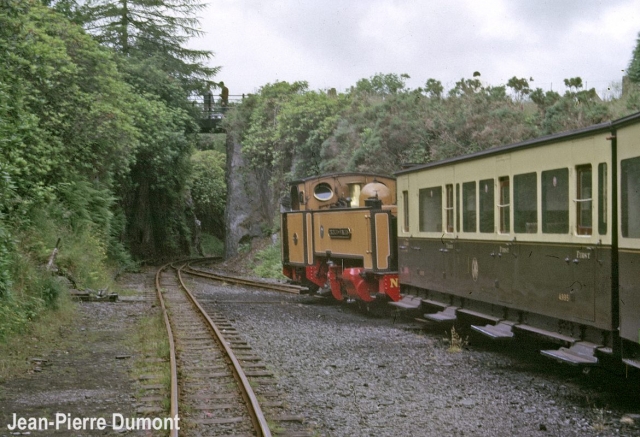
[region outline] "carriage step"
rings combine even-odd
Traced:
[[[483,326],[471,325],[471,328],[476,331],[493,339],[512,339],[514,336],[513,330],[514,322],[508,322],[504,321],[498,323],[495,325],[490,325]]]
[[[576,342],[569,348],[562,347],[558,350],[542,350],[541,354],[550,358],[566,363],[574,365],[598,365],[598,359],[595,355],[596,350],[601,346],[587,342]]]
[[[396,302],[389,302],[389,304],[398,308],[399,309],[415,309],[419,308],[422,302],[422,298],[415,296],[408,296],[403,297],[402,299]]]
[[[626,358],[622,360],[624,364],[640,369],[640,359],[630,359]]]
[[[444,309],[449,305],[447,304],[429,299],[422,299],[422,302],[426,305],[435,307],[439,308]]]
[[[431,321],[440,322],[448,322],[457,320],[456,310],[459,308],[454,306],[450,306],[441,311],[436,313],[428,314],[424,314],[424,318]]]
[[[545,337],[553,339],[558,341],[565,342],[571,345],[578,341],[577,339],[557,332],[550,331],[532,326],[524,324],[518,324],[513,326],[514,328]]]
[[[501,320],[501,318],[493,316],[483,313],[463,308],[459,308],[457,313],[472,317],[477,319],[481,319],[487,322],[492,325],[498,324]]]

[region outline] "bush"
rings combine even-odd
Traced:
[[[203,256],[222,256],[224,252],[224,245],[223,241],[213,235],[206,233],[202,233],[200,239],[200,243],[202,250]]]
[[[253,271],[256,275],[263,278],[286,279],[282,272],[281,253],[280,244],[271,244],[266,248],[256,253],[255,257],[257,264],[254,268]]]

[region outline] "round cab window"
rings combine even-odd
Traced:
[[[314,197],[319,200],[321,201],[325,201],[330,200],[333,196],[333,192],[329,184],[325,183],[319,183],[314,189]]]

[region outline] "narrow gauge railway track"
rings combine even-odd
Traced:
[[[187,265],[181,270],[185,273],[192,275],[224,282],[277,291],[295,294],[300,294],[301,292],[308,291],[308,288],[291,284],[283,284],[235,276],[214,272],[197,269],[193,268],[191,265]]]
[[[191,435],[204,436],[228,435],[270,437],[271,433],[249,381],[232,349],[235,340],[223,336],[223,329],[215,324],[216,318],[208,315],[184,284],[180,273],[184,263],[179,267],[168,264],[158,270],[156,277],[156,291],[163,311],[169,337],[171,361],[171,417],[180,417],[180,431],[172,430],[171,437]]]

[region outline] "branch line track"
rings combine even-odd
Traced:
[[[171,417],[180,417],[180,435],[176,429],[170,432],[171,437],[191,435],[204,436],[232,435],[270,437],[271,433],[256,396],[251,387],[247,374],[259,376],[261,371],[244,372],[232,348],[242,350],[249,347],[225,331],[232,328],[223,318],[209,316],[185,285],[180,272],[187,263],[182,261],[179,267],[168,264],[159,269],[156,275],[156,290],[162,309],[170,344],[171,378]]]
[[[262,280],[252,279],[218,273],[196,269],[190,266],[186,266],[183,270],[183,272],[188,274],[218,281],[253,287],[263,289],[267,289],[282,292],[297,294],[308,291],[307,287],[300,286],[289,284],[281,284]]]

